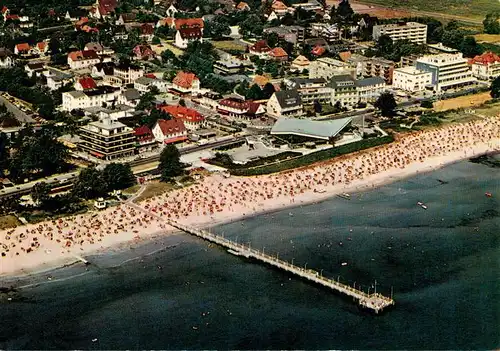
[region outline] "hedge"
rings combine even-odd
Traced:
[[[241,176],[247,176],[260,175],[274,173],[296,168],[310,165],[314,163],[331,159],[338,156],[355,152],[377,146],[390,143],[394,141],[393,135],[388,135],[380,138],[366,139],[340,146],[331,148],[308,154],[303,156],[264,166],[249,168],[233,169],[229,170],[232,175]]]

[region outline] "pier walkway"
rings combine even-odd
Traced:
[[[323,276],[317,271],[296,266],[288,262],[269,255],[263,252],[241,244],[236,243],[221,236],[213,234],[205,230],[197,229],[172,221],[168,221],[170,225],[180,230],[227,248],[229,253],[248,258],[252,258],[301,277],[336,291],[340,293],[354,298],[363,307],[378,313],[385,308],[394,304],[394,300],[378,293],[368,294],[362,291]]]
[[[378,314],[384,309],[395,304],[394,300],[381,294],[377,293],[368,294],[360,290],[323,276],[317,271],[296,266],[288,262],[267,254],[263,252],[241,244],[236,243],[219,235],[213,234],[206,230],[194,228],[159,216],[155,213],[149,211],[131,202],[127,202],[127,204],[162,220],[172,227],[221,246],[227,249],[230,254],[247,258],[252,258],[321,285],[353,298],[359,303],[359,305]]]

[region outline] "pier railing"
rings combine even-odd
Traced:
[[[217,235],[204,230],[191,227],[169,220],[168,223],[172,226],[180,230],[227,248],[229,252],[235,255],[255,259],[319,284],[343,294],[354,298],[363,307],[378,313],[387,307],[395,303],[393,299],[378,293],[368,294],[363,291],[323,276],[315,270],[302,268],[253,248],[236,243],[222,236]]]

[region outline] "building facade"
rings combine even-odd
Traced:
[[[428,55],[418,59],[416,63],[416,68],[428,72],[432,73],[431,83],[434,87],[434,91],[441,92],[454,88],[459,88],[476,83],[476,79],[472,75],[467,59],[466,60],[460,52],[456,54],[450,54]]]
[[[305,104],[311,104],[317,101],[323,103],[329,103],[331,99],[331,88],[327,86],[327,80],[323,78],[310,79],[300,78],[293,78],[291,79],[285,80],[285,84],[291,89],[295,89],[299,94],[304,105]]]
[[[485,53],[474,57],[474,58],[468,61],[471,66],[473,76],[479,79],[484,80],[492,80],[500,76],[500,56],[490,52]]]
[[[377,25],[373,26],[373,30],[372,35],[374,41],[378,40],[382,35],[387,35],[394,41],[406,39],[411,41],[417,44],[425,44],[427,36],[427,25],[414,22],[408,22],[406,23],[387,24],[381,25]]]
[[[356,74],[356,70],[347,64],[341,61],[330,58],[320,58],[316,60],[311,62],[309,66],[309,79],[321,78],[328,79],[334,76],[341,75],[350,75],[353,79]]]
[[[134,134],[134,130],[126,126],[120,122],[113,121],[107,117],[97,122],[92,122],[87,125],[80,128],[79,133],[80,141],[78,145],[79,149],[93,156],[103,160],[112,160],[133,155],[135,148],[136,138]]]
[[[267,102],[267,114],[273,117],[279,118],[282,117],[298,117],[303,115],[303,107],[301,98],[299,94],[296,90],[284,90],[275,92]]]
[[[431,84],[432,78],[432,73],[430,72],[420,70],[412,66],[400,68],[394,70],[393,77],[393,87],[399,89],[410,92],[417,92],[425,90]]]

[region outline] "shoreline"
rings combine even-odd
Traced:
[[[430,172],[453,163],[500,151],[500,139],[494,137],[484,141],[458,147],[454,147],[453,151],[428,157],[418,162],[408,162],[399,167],[389,167],[381,171],[357,177],[348,177],[353,166],[363,164],[367,157],[390,151],[405,141],[404,137],[388,145],[366,150],[284,173],[261,176],[224,178],[219,175],[212,175],[202,180],[203,188],[198,184],[169,193],[138,203],[144,213],[125,203],[98,213],[91,213],[85,216],[76,216],[67,220],[49,221],[39,224],[23,226],[16,232],[27,232],[18,234],[19,243],[34,235],[39,236],[43,234],[46,238],[35,237],[35,249],[41,248],[24,256],[23,262],[12,254],[10,258],[10,265],[1,265],[0,281],[25,278],[42,275],[60,268],[77,264],[79,260],[75,256],[91,256],[123,251],[135,244],[143,245],[153,242],[155,238],[162,238],[182,234],[177,230],[172,228],[147,213],[163,215],[194,227],[212,228],[224,224],[238,221],[255,216],[324,201],[344,192],[349,193],[369,190],[419,174]],[[332,169],[344,177],[337,182],[323,183],[318,179],[307,178],[320,173],[328,175]],[[248,189],[265,188],[266,194],[270,191],[276,192],[279,185],[279,193],[264,196],[260,202],[250,197]],[[300,191],[291,188],[290,194],[281,191],[281,186],[287,187],[291,180],[299,179]],[[56,244],[53,240],[55,230],[67,242],[60,254],[52,254],[61,248],[61,239]],[[14,236],[15,230],[0,232],[0,242],[4,235]],[[198,208],[197,200],[201,195],[204,208]],[[494,124],[493,133],[497,133],[499,127]],[[83,228],[87,228],[80,234],[74,234]],[[176,211],[172,210],[171,205],[180,208]],[[108,222],[113,222],[115,227],[120,229],[114,229]],[[312,187],[313,180],[320,184]],[[76,238],[85,238],[89,243],[85,242]],[[498,123],[498,119],[494,119],[492,124]],[[315,192],[319,186],[322,192]],[[232,198],[227,194],[230,188]],[[274,184],[277,179],[283,182]],[[232,191],[237,189],[235,196]],[[0,262],[6,259],[1,257]],[[205,211],[208,207],[210,212]]]

